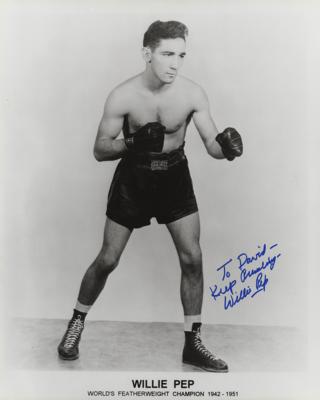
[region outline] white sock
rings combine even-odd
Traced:
[[[197,315],[184,315],[184,331],[192,331],[192,327],[193,323],[201,323],[201,314]]]
[[[81,303],[78,300],[75,307],[75,309],[78,311],[84,313],[88,313],[91,307],[91,305],[85,305]]]

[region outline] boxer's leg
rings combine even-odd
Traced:
[[[228,367],[226,363],[212,354],[202,343],[200,335],[201,322],[201,312],[203,296],[203,279],[201,250],[199,242],[200,234],[200,225],[198,211],[168,224],[166,224],[171,235],[178,253],[181,269],[181,285],[180,289],[181,297],[185,318],[185,342],[182,359],[184,363],[190,364],[211,372],[228,372]]]
[[[200,234],[200,225],[198,212],[184,217],[168,224],[167,227],[173,239],[179,258],[181,269],[181,277],[180,292],[184,313],[184,315],[200,315],[201,313],[203,294],[203,283],[202,260],[201,250],[199,242]]]
[[[84,319],[86,314],[97,298],[102,290],[110,273],[114,270],[118,263],[121,255],[126,245],[131,234],[132,230],[117,223],[107,218],[104,231],[103,245],[96,259],[88,269],[83,277],[76,307],[73,316],[69,322],[68,327],[58,347],[58,351],[60,358],[67,360],[72,360],[77,359],[79,355],[79,351],[78,347],[84,325]]]
[[[109,218],[107,218],[104,231],[103,245],[96,259],[88,269],[83,277],[78,297],[78,302],[82,305],[91,306],[96,300],[103,288],[109,275],[117,266],[121,255],[127,243],[132,231],[129,229],[113,221]]]

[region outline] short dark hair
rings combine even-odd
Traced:
[[[143,47],[150,47],[153,51],[157,47],[161,39],[170,39],[181,38],[185,40],[188,33],[188,28],[183,23],[176,21],[167,21],[165,22],[158,20],[151,24],[145,33],[143,39]]]

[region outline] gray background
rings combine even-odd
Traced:
[[[5,114],[4,123],[6,152],[2,160],[5,166],[4,224],[5,246],[2,262],[6,269],[5,282],[9,316],[21,317],[68,318],[74,305],[82,275],[99,250],[102,238],[107,191],[117,162],[98,163],[93,159],[92,148],[106,97],[116,85],[145,68],[140,52],[143,33],[153,20],[177,19],[186,23],[190,32],[185,63],[180,73],[203,85],[210,99],[212,115],[220,131],[227,126],[235,126],[244,138],[244,157],[231,163],[210,159],[194,126],[190,125],[186,139],[186,150],[200,208],[205,279],[203,320],[210,323],[281,325],[299,326],[306,322],[306,298],[304,294],[308,288],[307,228],[308,218],[308,171],[306,139],[308,87],[307,76],[307,24],[304,8],[285,4],[216,2],[214,6],[155,6],[150,10],[103,3],[33,3],[8,7],[3,29],[7,39],[3,44],[4,64],[2,71],[5,79],[2,95]],[[90,313],[90,319],[142,321],[183,321],[178,289],[180,273],[176,253],[165,227],[154,223],[149,227],[135,231],[116,271],[112,274],[105,290]],[[228,312],[212,302],[208,287],[221,279],[215,268],[243,251],[254,252],[264,241],[268,244],[278,243],[282,255],[272,275],[266,292]]]

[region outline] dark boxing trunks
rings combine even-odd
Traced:
[[[150,218],[155,217],[160,224],[166,224],[198,211],[197,204],[193,189],[192,181],[188,166],[188,162],[183,149],[184,144],[177,149],[169,153],[130,154],[120,161],[115,171],[108,195],[107,216],[114,221],[130,229],[142,227],[150,224]]]

